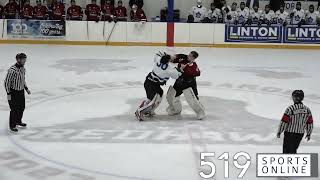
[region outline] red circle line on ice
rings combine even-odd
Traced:
[[[128,176],[116,174],[105,172],[98,171],[87,169],[82,168],[77,166],[65,164],[65,163],[52,160],[43,156],[39,155],[36,153],[20,144],[19,143],[13,136],[8,135],[9,140],[17,147],[23,151],[37,158],[63,167],[81,171],[93,174],[109,176],[126,179],[137,179],[146,180],[151,178],[136,177],[134,176]],[[33,103],[27,108],[31,108],[33,107],[49,101],[52,101],[66,97],[82,94],[92,93],[95,92],[112,90],[121,89],[131,89],[142,88],[139,86],[129,86],[127,87],[121,87],[105,88],[97,90],[85,91],[79,91],[79,92],[62,95],[45,99],[35,103]],[[259,91],[247,90],[232,88],[217,88],[219,89],[248,92],[255,93],[272,95],[285,97],[289,97],[291,96],[287,95],[272,93],[261,92]],[[306,99],[306,101],[312,102],[318,104],[320,104],[319,102],[314,101]]]

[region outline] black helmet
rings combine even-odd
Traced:
[[[171,58],[171,56],[166,54],[167,55],[162,56],[160,62],[160,63],[165,64],[169,63],[169,62]]]
[[[293,101],[296,103],[299,103],[303,101],[304,97],[304,92],[301,90],[294,90],[292,94]]]
[[[28,56],[24,53],[19,53],[16,55],[16,59],[26,59],[27,57]]]

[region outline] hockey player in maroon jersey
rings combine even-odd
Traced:
[[[39,20],[46,20],[48,16],[48,11],[47,7],[42,5],[41,2],[41,0],[38,0],[36,1],[37,5],[33,8],[34,14],[33,12],[34,16],[34,19]]]
[[[169,115],[177,115],[181,113],[182,109],[181,101],[179,97],[183,93],[189,105],[195,112],[197,116],[197,119],[203,119],[205,116],[204,108],[199,100],[197,86],[196,77],[200,76],[200,71],[196,62],[194,61],[198,58],[198,54],[196,51],[191,51],[188,56],[184,54],[179,54],[172,56],[172,63],[178,63],[178,69],[182,65],[186,65],[181,76],[177,79],[173,87],[171,85],[167,93],[167,99],[169,107],[166,109]]]
[[[19,12],[19,8],[18,4],[14,1],[16,0],[9,0],[9,4],[8,2],[4,8],[5,18],[8,19],[14,19],[16,18],[16,14]]]
[[[51,6],[51,12],[52,10],[50,18],[52,20],[64,20],[65,12],[65,7],[63,3],[59,2],[56,1],[58,0],[53,0],[53,2]]]
[[[92,3],[87,5],[86,8],[85,13],[87,16],[87,21],[94,21],[98,22],[100,19],[101,11],[100,7],[96,4],[96,0],[92,0]]]
[[[105,0],[107,1],[103,4],[102,4],[101,8],[103,16],[102,14],[102,21],[108,21],[110,22],[114,20],[115,14],[115,9],[113,5],[111,4],[111,0]]]
[[[67,13],[67,19],[70,20],[78,20],[78,21],[80,20],[81,21],[83,17],[83,12],[81,7],[77,5],[76,4],[75,0],[71,0],[71,6],[68,8]]]
[[[123,5],[122,0],[119,0],[118,3],[118,5],[116,9],[115,10],[115,14],[117,21],[127,21],[127,10]]]
[[[24,19],[28,20],[33,18],[33,8],[30,4],[30,0],[26,0],[23,7],[22,6],[21,18]]]
[[[0,19],[2,19],[3,18],[4,8],[1,4],[0,6]]]
[[[147,20],[146,16],[143,10],[138,8],[139,7],[135,4],[133,4],[132,9],[130,14],[131,20],[131,21],[136,22],[141,22],[139,21],[146,22]]]

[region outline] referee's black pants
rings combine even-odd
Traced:
[[[12,90],[11,93],[11,100],[7,102],[9,102],[10,109],[10,113],[9,124],[10,128],[15,128],[16,126],[17,125],[22,123],[23,111],[24,113],[25,105],[25,97],[24,90],[16,91],[17,90]]]
[[[283,153],[286,154],[296,154],[297,152],[297,150],[304,135],[305,134],[298,133],[284,132],[283,150]]]

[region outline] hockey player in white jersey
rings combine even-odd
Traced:
[[[248,21],[248,23],[246,24],[250,25],[254,24],[256,25],[258,24],[260,19],[261,19],[262,12],[263,11],[259,10],[259,8],[257,4],[254,4],[253,8],[250,11]]]
[[[208,12],[207,14],[209,19],[210,19],[210,22],[215,23],[221,23],[223,21],[222,18],[223,17],[222,14],[221,10],[217,8],[216,8],[214,3],[211,3],[211,8]]]
[[[224,18],[225,22],[225,23],[232,24],[238,24],[238,17],[237,4],[235,1],[232,5],[231,9],[229,12],[227,8],[226,9],[226,14]]]
[[[289,24],[290,20],[290,18],[289,13],[285,11],[285,9],[284,5],[281,5],[279,10],[276,13],[276,20],[277,24],[285,26],[288,24]]]
[[[314,25],[318,24],[319,25],[320,16],[319,15],[319,11],[315,11],[315,9],[314,5],[311,5],[310,4],[309,9],[306,13],[306,18],[305,16],[306,24],[309,25]]]
[[[304,24],[305,22],[305,12],[302,8],[301,10],[301,2],[297,2],[296,5],[296,9],[294,9],[292,13],[290,15],[291,20],[292,24],[291,22],[292,25],[296,25],[300,26]]]
[[[244,25],[246,24],[249,17],[249,9],[246,7],[245,2],[241,2],[240,4],[240,8],[238,10],[238,23]]]
[[[181,66],[182,67],[177,68],[169,64],[170,60],[171,60],[171,56],[164,53],[157,53],[154,59],[154,66],[152,71],[148,74],[144,83],[144,87],[146,92],[147,98],[146,100],[143,100],[139,107],[136,111],[135,114],[137,118],[139,121],[143,121],[144,116],[149,115],[153,115],[156,108],[158,107],[162,100],[163,92],[161,86],[165,85],[167,81],[171,78],[175,79],[180,78],[178,77],[182,75],[183,70],[185,67],[185,65]]]
[[[188,16],[192,16],[193,17],[193,21],[198,23],[203,21],[204,19],[207,15],[207,9],[202,5],[202,1],[201,0],[197,0],[197,5],[192,7],[189,13],[191,14]],[[188,21],[190,22],[190,17],[188,17]]]
[[[275,18],[275,14],[273,10],[270,9],[270,5],[266,5],[265,8],[265,9],[262,14],[261,16],[259,25],[263,24],[267,24],[269,26],[273,23],[274,23]]]

